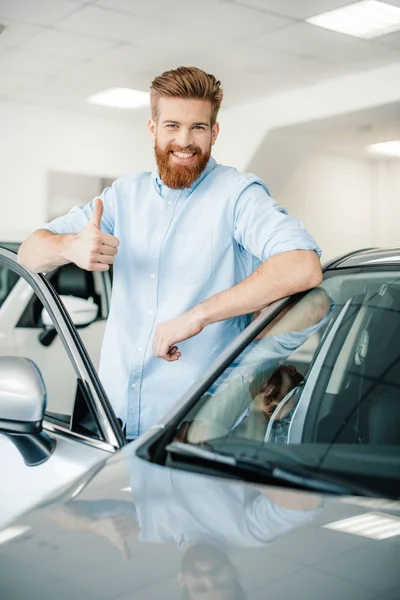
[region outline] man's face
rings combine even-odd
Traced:
[[[190,100],[175,98],[159,98],[157,121],[149,120],[149,129],[154,141],[156,158],[160,176],[164,184],[173,189],[187,188],[199,177],[204,170],[210,157],[211,149],[218,135],[219,129],[218,123],[211,127],[211,117],[212,107],[210,102],[205,100]]]
[[[180,585],[186,588],[188,597],[192,600],[227,600],[235,596],[235,592],[237,577],[236,571],[226,555],[216,548],[206,545],[201,545],[190,548],[184,559],[182,566],[182,571],[179,577],[179,581]]]

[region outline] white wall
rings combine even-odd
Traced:
[[[62,172],[48,171],[47,176],[47,190],[46,194],[47,198],[45,219],[49,221],[57,217],[65,214],[73,207],[78,204],[85,204],[89,201],[87,200],[99,195],[106,186],[101,184],[106,180],[98,176]]]
[[[360,157],[354,158],[326,153],[320,153],[309,156],[301,161],[282,189],[278,197],[279,202],[293,215],[303,220],[307,228],[317,239],[323,250],[323,261],[346,252],[362,248],[381,246],[400,246],[400,229],[398,225],[400,221],[400,160],[378,160]]]
[[[400,246],[400,159],[381,159],[371,161],[371,168],[372,182],[371,189],[371,239],[376,245],[387,246]]]
[[[22,239],[34,228],[45,222],[49,171],[66,172],[104,177],[113,176],[136,170],[148,170],[153,168],[153,153],[151,141],[147,132],[146,119],[129,124],[117,121],[108,121],[83,115],[37,107],[0,102],[0,237],[3,241]]]
[[[330,155],[319,154],[308,157],[301,161],[279,195],[278,200],[292,215],[302,219],[309,231],[315,236],[323,251],[323,261],[342,253],[371,245],[371,168],[367,160]]]
[[[294,90],[222,111],[220,118],[221,132],[214,154],[217,159],[226,164],[235,166],[242,171],[247,169],[267,133],[277,128],[306,122],[400,101],[400,62],[392,65],[366,71]]]

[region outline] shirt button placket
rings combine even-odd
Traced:
[[[152,333],[157,310],[158,283],[159,281],[159,266],[162,249],[162,241],[165,237],[172,219],[174,210],[174,202],[177,194],[170,191],[164,202],[163,208],[158,225],[156,235],[150,247],[148,266],[149,264],[148,280],[146,296],[147,312],[148,317],[142,327],[141,333],[136,342],[136,362],[138,366],[138,372],[139,380],[141,383],[145,361],[145,355],[152,351],[148,347],[150,337]],[[138,393],[136,405],[138,414],[137,417],[138,428],[140,434],[140,425],[141,399]],[[134,381],[131,386],[131,392],[135,393],[139,391],[140,384],[138,384]]]

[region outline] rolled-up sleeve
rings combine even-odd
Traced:
[[[260,183],[251,183],[240,194],[235,206],[235,225],[234,236],[236,241],[248,252],[263,262],[272,256],[279,253],[296,250],[309,250],[314,251],[320,256],[321,250],[314,239],[306,230],[303,224],[299,219],[289,216],[283,207],[270,197],[265,188]]]
[[[88,223],[93,213],[94,200],[85,205],[78,205],[73,208],[64,216],[59,217],[44,225],[39,229],[46,229],[57,234],[62,234],[79,233]],[[103,200],[104,209],[103,216],[101,222],[101,231],[104,233],[114,234],[114,187],[109,187],[104,190],[101,195],[95,197]]]
[[[249,530],[256,539],[261,542],[267,542],[295,528],[312,521],[321,511],[321,507],[310,510],[300,510],[286,509],[279,506],[270,500],[261,493],[255,500],[249,502],[244,509]]]

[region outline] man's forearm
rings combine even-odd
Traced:
[[[19,264],[32,271],[37,273],[49,271],[70,261],[68,258],[68,250],[74,234],[59,235],[46,230],[36,230],[20,247],[18,253],[18,260]]]
[[[219,293],[198,305],[193,310],[203,327],[212,323],[254,312],[266,307],[273,302],[284,297],[315,287],[321,283],[322,279],[321,265],[317,254],[313,251],[292,251],[275,255],[260,266],[256,271],[243,281],[235,286]]]

